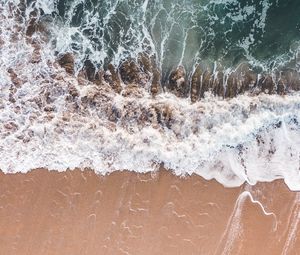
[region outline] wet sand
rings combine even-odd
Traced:
[[[290,191],[282,181],[275,181],[271,183],[261,183],[254,186],[245,185],[238,188],[225,188],[213,180],[207,181],[198,176],[179,178],[164,170],[150,174],[141,174],[126,172],[116,172],[106,176],[99,176],[88,170],[83,171],[51,172],[41,169],[25,174],[0,174],[0,254],[10,255],[37,254],[49,255],[118,254],[242,254],[300,254],[300,193]]]

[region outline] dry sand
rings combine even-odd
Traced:
[[[108,176],[99,176],[88,170],[83,171],[51,172],[39,169],[26,174],[0,174],[0,254],[7,255],[46,255],[141,254],[145,255],[164,254],[258,254],[266,255],[287,254],[300,254],[300,193],[290,192],[282,181],[275,181],[271,183],[262,183],[255,186],[245,185],[239,188],[226,188],[214,181],[207,181],[198,176],[179,178],[164,170],[151,174],[141,174],[126,172],[115,172]]]

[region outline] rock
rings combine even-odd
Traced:
[[[96,69],[94,65],[91,61],[92,60],[86,59],[84,62],[84,66],[83,68],[85,76],[86,79],[90,81],[94,82],[95,78]]]
[[[145,53],[140,53],[138,57],[138,63],[141,68],[142,68],[143,72],[149,75],[153,72],[153,62],[149,56]]]
[[[164,106],[159,105],[155,105],[157,106],[154,106],[156,121],[154,121],[163,126],[165,126],[170,129],[171,128],[173,119],[172,118],[173,115],[172,110],[168,105],[162,105]]]
[[[86,85],[87,84],[86,75],[83,69],[81,69],[78,73],[76,79],[77,77],[78,84],[82,86]]]
[[[289,90],[299,91],[300,89],[300,76],[298,72],[293,70],[287,70],[282,72],[282,75],[286,81],[286,89]]]
[[[218,71],[216,76],[213,82],[213,91],[214,95],[220,96],[224,97],[224,88],[223,83],[224,75],[222,71]]]
[[[138,61],[139,65],[142,70],[143,73],[139,72],[139,81],[138,81],[141,85],[145,85],[149,80],[151,82],[150,91],[153,96],[157,95],[160,91],[161,85],[160,80],[161,82],[161,74],[158,67],[157,66],[156,61],[154,56],[150,57],[149,56],[149,55],[145,53],[141,53],[138,57]]]
[[[21,88],[22,81],[19,77],[18,79],[18,76],[12,68],[10,68],[6,71],[8,72],[12,82],[15,86],[19,88],[20,86]]]
[[[273,90],[274,84],[271,77],[268,75],[263,74],[259,74],[257,79],[256,88],[253,88],[255,89],[251,91],[255,93],[253,94],[258,94],[262,92],[264,93],[271,94]]]
[[[186,96],[188,92],[188,88],[186,80],[186,73],[184,67],[181,65],[180,65],[173,71],[171,73],[169,77],[169,83],[167,87],[168,89],[176,95],[180,97],[182,97]]]
[[[122,96],[126,97],[130,97],[141,98],[145,95],[144,94],[141,88],[135,83],[130,83],[132,84],[129,84],[123,89],[121,95],[122,93]]]
[[[286,94],[285,93],[285,89],[286,85],[285,87],[285,82],[281,79],[280,78],[277,84],[276,89],[277,94],[282,95]]]
[[[134,83],[138,83],[140,82],[140,78],[139,76],[140,70],[137,64],[132,60],[126,60],[120,65],[119,70],[122,81],[126,84]]]
[[[209,70],[207,70],[203,73],[202,78],[202,82],[200,92],[200,98],[204,98],[204,94],[209,90],[211,82],[211,74]]]
[[[31,63],[39,63],[41,60],[41,52],[40,54],[41,47],[40,42],[37,41],[39,40],[31,39],[31,44],[33,47],[34,48],[31,59]]]
[[[112,122],[116,122],[121,118],[122,114],[121,112],[117,107],[113,106],[112,107],[108,107],[106,111],[107,115],[108,115],[108,119]]]
[[[63,67],[66,71],[66,72],[70,74],[74,74],[74,63],[75,63],[73,54],[71,53],[67,53],[63,55],[58,59],[58,62],[62,68]]]
[[[49,105],[48,105],[44,107],[44,111],[47,112],[51,112],[55,111],[55,106]]]
[[[235,74],[234,72],[228,75],[230,76],[227,77],[227,81],[225,93],[225,97],[228,98],[232,98],[236,96],[238,91],[237,86],[237,79]]]
[[[269,75],[268,75],[262,80],[261,87],[262,92],[269,94],[273,94],[274,92],[274,87],[275,85],[271,76]]]
[[[5,43],[1,37],[0,40],[0,47],[2,47]]]
[[[32,63],[39,63],[41,61],[41,57],[40,50],[36,48],[35,48],[32,55],[31,62]]]
[[[74,97],[78,97],[79,95],[79,93],[75,86],[71,84],[69,84],[68,87],[68,91],[70,95],[74,98]]]
[[[37,22],[38,12],[35,8],[35,10],[31,11],[29,15],[30,20],[29,20],[26,31],[26,35],[30,37],[37,31]]]
[[[121,82],[118,74],[114,66],[115,65],[109,64],[108,67],[108,71],[104,73],[104,78],[107,83],[111,86],[116,93],[120,93],[122,90]]]
[[[255,86],[256,82],[257,75],[253,72],[250,70],[249,70],[244,73],[242,73],[241,78],[241,87],[239,89],[239,94],[241,94],[247,91],[249,91]]]
[[[134,83],[142,87],[146,87],[145,86],[149,81],[151,77],[151,73],[149,72],[151,69],[150,64],[144,62],[140,67],[134,60],[128,59],[130,60],[125,61],[120,65],[119,69],[120,75],[122,80],[126,85]]]
[[[9,102],[14,103],[16,102],[16,100],[13,93],[11,91],[9,94]]]
[[[161,81],[161,77],[160,72],[156,66],[153,70],[152,77],[151,87],[150,89],[153,96],[154,94],[154,96],[158,94],[160,90],[161,86],[160,79]]]
[[[201,77],[202,73],[201,69],[199,65],[197,65],[191,79],[191,90],[190,94],[191,96],[191,100],[193,103],[197,101],[199,97],[200,93],[201,81]]]
[[[95,78],[94,83],[98,85],[102,85],[103,80],[104,76],[104,72],[103,69],[98,70],[95,74]]]
[[[18,126],[15,122],[11,121],[9,122],[8,122],[4,124],[4,128],[11,131],[16,131],[18,128]]]

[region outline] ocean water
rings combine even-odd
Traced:
[[[155,171],[162,165],[178,175],[198,174],[207,179],[214,178],[225,186],[238,186],[245,182],[252,184],[283,178],[290,189],[300,190],[300,82],[299,78],[300,6],[296,0],[228,0],[224,1],[214,0],[164,1],[153,0],[137,1],[114,0],[34,1],[0,0],[0,169],[5,172],[24,172],[41,167],[60,171],[77,168],[91,168],[102,174],[124,169],[142,172]]]
[[[154,56],[165,77],[173,67],[183,64],[189,72],[196,63],[203,63],[211,67],[216,62],[224,68],[234,68],[242,62],[248,62],[255,68],[262,70],[273,70],[281,66],[295,68],[295,60],[298,56],[300,21],[298,17],[300,10],[299,4],[295,1],[263,0],[245,0],[241,1],[233,0],[220,1],[216,0],[189,0],[185,1],[171,0],[158,1],[154,0],[120,1],[121,0],[107,1],[92,0],[88,1],[77,0],[73,1],[27,1],[29,5],[39,8],[44,12],[41,18],[48,19],[49,26],[56,25],[53,41],[55,45],[54,49],[58,52],[72,51],[78,53],[78,69],[87,57],[96,65],[101,66],[112,62],[116,64],[129,57],[135,58],[142,51]]]

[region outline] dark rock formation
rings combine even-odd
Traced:
[[[277,83],[276,92],[276,93],[280,95],[284,95],[285,94],[286,88],[284,81],[281,79],[279,79]]]
[[[245,91],[250,91],[254,87],[256,83],[257,75],[253,72],[251,70],[247,70],[243,72],[242,72],[239,78],[241,82],[241,85],[238,92],[240,94],[247,92]]]
[[[169,77],[169,83],[167,87],[169,91],[170,91],[179,97],[183,97],[187,96],[189,87],[188,89],[186,78],[186,72],[183,66],[179,66],[173,71],[172,71]]]
[[[29,19],[30,18],[28,23],[26,31],[26,35],[30,37],[36,32],[38,24],[37,26],[37,22],[38,12],[37,10],[33,10],[29,15]]]
[[[74,74],[74,63],[75,63],[73,54],[71,53],[67,53],[65,54],[60,57],[59,56],[58,62],[62,68],[63,67],[66,71],[66,72],[70,74]]]
[[[215,95],[224,97],[224,85],[223,83],[224,75],[222,71],[218,71],[215,77],[214,76],[213,85],[213,94]]]
[[[197,65],[193,74],[192,73],[191,82],[191,100],[193,103],[197,101],[198,101],[200,93],[201,83],[201,79],[202,73],[201,69],[199,65]]]
[[[125,61],[120,65],[119,70],[122,81],[126,84],[135,83],[140,83],[140,73],[141,71],[135,61],[131,60],[126,60],[128,61]]]
[[[161,86],[161,82],[160,84],[161,77],[160,72],[156,66],[153,70],[152,76],[151,89],[150,88],[152,95],[156,96],[154,95],[156,95],[160,92]]]
[[[260,86],[261,84],[261,91],[268,94],[272,94],[274,93],[274,89],[275,85],[271,76],[269,75],[265,76],[262,80]]]
[[[209,70],[207,70],[203,73],[202,78],[202,85],[200,91],[200,98],[204,98],[204,93],[208,91],[210,87],[211,81],[211,74]]]
[[[51,112],[55,111],[55,106],[51,105],[48,105],[44,107],[44,111],[47,112]]]
[[[140,54],[138,58],[138,62],[141,68],[144,73],[145,82],[150,81],[151,81],[150,91],[153,96],[157,95],[160,91],[161,87],[161,82],[160,84],[161,78],[161,74],[158,67],[157,66],[156,60],[154,56],[149,57],[147,54],[143,53],[141,54]]]
[[[18,76],[15,71],[11,68],[10,68],[6,71],[8,72],[12,82],[15,87],[20,87],[23,82]]]
[[[87,59],[84,62],[84,68],[83,66],[84,74],[87,80],[94,82],[95,81],[95,77],[96,69],[94,65],[91,60]]]
[[[109,84],[113,89],[116,93],[120,93],[122,89],[121,82],[118,74],[114,66],[115,65],[109,64],[108,67],[109,72],[105,72],[104,77],[105,81],[109,83]]]
[[[78,91],[74,85],[69,84],[68,87],[68,91],[70,95],[74,98],[79,96],[79,92]]]
[[[145,53],[140,53],[138,57],[138,63],[141,68],[143,72],[149,75],[153,72],[153,59],[152,59]]]
[[[225,93],[225,97],[228,98],[232,98],[236,96],[237,95],[238,87],[238,82],[235,73],[231,73],[227,78]]]
[[[225,98],[232,98],[247,92],[252,95],[257,95],[262,93],[283,95],[291,91],[300,90],[300,76],[296,70],[286,70],[271,74],[266,73],[260,74],[253,71],[247,63],[242,63],[233,71],[225,74],[219,66],[213,74],[210,68],[199,64],[195,66],[193,73],[187,79],[187,74],[185,68],[180,65],[170,73],[165,89],[170,92],[181,98],[190,97],[192,103],[196,102],[204,98],[205,92],[209,92],[213,95]],[[144,95],[146,89],[154,96],[158,94],[162,90],[161,79],[161,74],[154,56],[150,56],[145,53],[140,53],[136,60],[130,59],[122,62],[117,69],[113,64],[109,64],[106,71],[101,69],[97,71],[91,60],[84,61],[84,68],[79,72],[78,77],[79,84],[84,85],[87,79],[88,80],[100,86],[104,85],[103,81],[107,82],[116,93],[120,93],[124,96],[139,97]],[[74,56],[70,53],[66,53],[58,58],[58,63],[70,74],[74,74]],[[71,99],[78,96],[78,91],[70,88],[69,92]],[[12,82],[17,85],[19,82],[15,74],[11,73]],[[12,92],[11,102],[14,101]],[[38,52],[39,48],[35,50]]]
[[[300,89],[300,76],[298,72],[293,70],[284,70],[282,73],[283,80],[285,80],[286,89],[289,91],[293,90],[295,91],[299,91]]]
[[[104,76],[104,71],[102,69],[98,69],[100,70],[96,71],[95,76],[94,83],[99,86],[102,85],[103,80]]]
[[[166,105],[165,105],[162,107],[158,105],[156,106],[154,106],[155,114],[155,121],[159,124],[165,126],[170,129],[172,125],[172,110]]]

